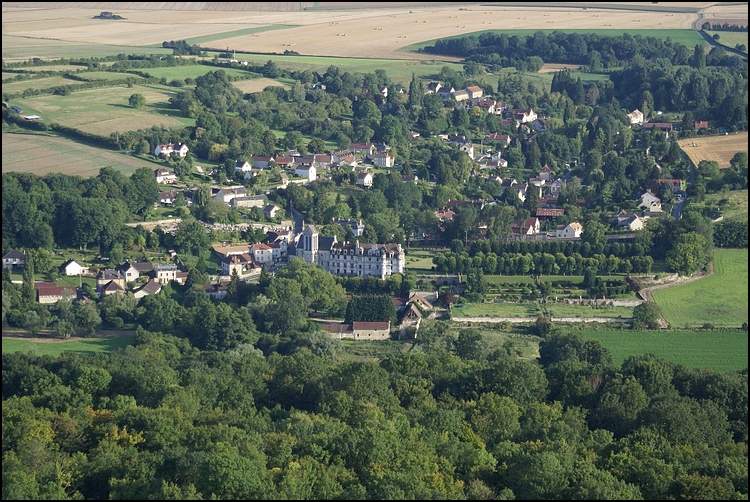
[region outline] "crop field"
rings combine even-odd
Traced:
[[[114,53],[172,52],[157,46],[166,40],[218,41],[220,47],[272,54],[292,50],[308,55],[396,59],[434,59],[429,55],[402,52],[403,47],[442,38],[486,30],[613,30],[620,32],[638,30],[688,30],[697,16],[694,10],[702,4],[684,4],[690,7],[670,6],[670,12],[652,10],[650,6],[615,9],[597,8],[592,4],[586,9],[540,3],[539,7],[498,5],[421,3],[403,4],[386,4],[365,3],[338,10],[312,8],[300,13],[298,5],[293,11],[270,11],[283,6],[277,5],[194,4],[191,8],[207,10],[170,10],[168,15],[154,16],[153,4],[128,3],[115,12],[126,18],[117,22],[91,19],[98,12],[84,3],[68,3],[65,9],[27,8],[34,3],[18,7],[8,4],[3,5],[3,57],[5,61],[23,60],[32,57],[70,57],[88,55],[119,47]],[[731,7],[712,7],[715,16]]]
[[[702,160],[716,160],[719,164],[720,168],[725,168],[729,167],[731,158],[738,152],[743,152],[748,153],[748,132],[739,132],[735,134],[731,133],[727,135],[719,136],[700,136],[693,138],[688,138],[677,141],[680,147],[696,166]]]
[[[56,358],[65,351],[88,353],[102,352],[107,353],[113,352],[132,344],[133,340],[133,335],[115,335],[106,337],[88,338],[72,337],[66,340],[58,338],[38,338],[28,339],[3,336],[2,341],[2,353],[21,352],[26,353],[30,352],[38,356],[48,355]]]
[[[664,317],[673,328],[690,327],[700,327],[705,323],[710,323],[718,327],[739,328],[748,318],[748,250],[736,250],[716,249],[714,253],[714,275],[679,286],[652,291],[654,299],[661,309]]]
[[[157,68],[148,68],[139,70],[157,78],[166,78],[168,81],[174,79],[196,78],[218,69],[214,66],[202,65],[192,65],[188,66],[163,67]],[[254,74],[241,70],[229,68],[221,68],[227,75],[233,77],[248,77]]]
[[[747,332],[736,330],[717,330],[695,331],[669,330],[636,332],[626,329],[621,330],[602,327],[593,328],[588,325],[582,325],[579,331],[588,339],[598,340],[612,353],[614,364],[620,366],[628,356],[641,354],[652,353],[666,360],[692,368],[709,368],[715,371],[739,371],[748,367],[748,339]]]
[[[54,122],[79,129],[85,132],[107,137],[110,133],[149,128],[153,126],[174,127],[187,125],[191,120],[178,117],[177,111],[168,108],[168,100],[176,91],[164,86],[150,85],[135,85],[130,88],[124,85],[76,91],[65,96],[49,95],[17,100],[17,104],[28,114],[39,114],[45,122]],[[134,93],[142,94],[146,100],[146,105],[138,110],[128,106],[128,97]]]
[[[127,155],[90,146],[61,137],[26,134],[17,134],[2,132],[2,172],[29,172],[39,175],[56,172],[85,177],[89,177],[97,175],[102,167],[108,166],[129,176],[137,169],[144,166],[151,167],[151,164]]]

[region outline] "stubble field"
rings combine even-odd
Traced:
[[[408,59],[433,59],[431,55],[401,52],[403,47],[416,43],[490,29],[612,29],[621,30],[666,29],[689,29],[698,16],[694,13],[604,9],[582,4],[581,8],[563,8],[550,4],[539,4],[541,8],[497,6],[474,4],[419,4],[408,6],[366,3],[342,10],[310,10],[301,12],[243,11],[227,7],[227,11],[179,9],[178,5],[159,4],[166,15],[154,15],[153,9],[154,3],[122,3],[122,9],[105,8],[127,18],[119,22],[91,19],[102,10],[96,2],[88,8],[79,8],[83,3],[70,3],[66,9],[33,9],[34,4],[3,4],[3,57],[6,61],[21,60],[39,55],[28,52],[42,52],[46,58],[58,47],[60,56],[64,55],[65,45],[82,46],[123,46],[156,49],[163,41],[207,37],[214,39],[211,45],[249,51],[281,54],[287,49],[306,55]],[[237,31],[288,24],[294,27],[234,36]],[[707,2],[670,4],[674,7],[683,6],[687,9],[711,5]],[[224,32],[231,37],[216,40],[213,36]]]
[[[696,166],[702,160],[716,160],[719,164],[720,168],[725,168],[729,167],[731,158],[738,152],[743,152],[748,153],[748,132],[738,132],[740,133],[721,136],[702,137],[701,136],[679,140],[678,144]]]

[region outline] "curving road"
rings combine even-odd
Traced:
[[[701,26],[707,18],[704,18],[703,14],[699,13],[698,18],[693,24],[693,29],[698,32],[709,45],[715,47],[720,47],[724,49],[729,53],[739,56],[746,60],[748,59],[748,54],[745,53],[738,50],[721,44],[716,41],[702,30]]]

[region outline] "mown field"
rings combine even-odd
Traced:
[[[232,82],[233,86],[237,88],[244,93],[251,93],[263,91],[266,87],[273,86],[280,86],[288,89],[291,87],[287,84],[273,79],[263,77],[261,78]]]
[[[452,312],[452,317],[525,317],[534,318],[552,313],[553,319],[558,317],[589,318],[632,318],[633,307],[607,306],[572,305],[561,303],[554,303],[542,304],[535,302],[526,303],[504,302],[502,303],[468,303],[461,305],[454,305]]]
[[[187,44],[198,44],[203,45],[218,40],[240,36],[253,34],[267,31],[280,30],[295,27],[294,25],[268,25],[270,26],[265,26],[250,28],[246,28],[196,37],[186,39]]]
[[[734,49],[739,44],[744,45],[746,49],[742,52],[748,53],[747,47],[748,45],[748,32],[739,32],[717,31],[705,31],[710,36],[719,35],[718,43]]]
[[[178,111],[169,107],[168,99],[177,92],[173,87],[148,84],[129,87],[122,85],[77,91],[64,96],[48,95],[16,100],[15,103],[23,109],[25,114],[36,114],[41,116],[44,122],[54,122],[102,136],[108,136],[112,133],[149,128],[153,126],[172,127],[181,127],[194,124],[194,120],[180,117]],[[128,97],[137,93],[145,96],[146,104],[140,109],[131,108],[128,104]]]
[[[61,137],[26,134],[18,134],[2,132],[2,172],[30,172],[39,175],[55,172],[86,177],[96,176],[102,167],[108,166],[128,176],[141,167],[157,168],[155,164],[145,162],[118,152],[104,150]]]
[[[743,152],[748,153],[748,132],[739,132],[735,134],[731,133],[726,135],[714,136],[700,136],[693,138],[682,139],[678,141],[679,146],[696,166],[702,160],[713,160],[719,163],[720,168],[725,168],[729,167],[731,158],[738,152]]]
[[[50,77],[36,78],[26,80],[2,83],[2,93],[20,93],[27,89],[43,89],[58,86],[76,84],[81,82],[61,76],[54,76]],[[7,78],[12,75],[5,73],[2,78]]]
[[[65,340],[57,338],[41,339],[43,338],[29,339],[2,337],[2,353],[16,352],[31,353],[40,356],[48,355],[56,358],[65,351],[88,353],[102,352],[107,353],[113,352],[132,344],[133,340],[133,335],[115,335],[97,338],[85,338],[75,337]]]
[[[589,339],[599,340],[612,354],[614,363],[619,366],[628,356],[640,354],[652,353],[667,360],[693,368],[708,368],[718,371],[739,371],[748,367],[748,339],[747,332],[736,330],[722,330],[700,331],[668,330],[636,332],[628,330],[609,329],[601,327],[582,326],[578,331]]]
[[[717,327],[725,327],[738,328],[748,320],[748,250],[718,250],[714,250],[714,275],[682,285],[653,291],[654,299],[661,309],[664,317],[673,328],[692,327],[699,327],[706,323],[710,323]]]

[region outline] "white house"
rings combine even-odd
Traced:
[[[135,298],[139,299],[145,296],[153,294],[157,294],[162,290],[162,285],[158,282],[154,280],[150,280],[137,289],[133,293]]]
[[[627,115],[628,118],[631,124],[642,124],[644,121],[644,116],[642,112],[637,109],[634,110],[634,111]]]
[[[646,209],[647,211],[654,212],[662,212],[661,204],[661,200],[648,189],[640,198],[640,202],[637,207]]]
[[[2,269],[9,268],[14,269],[23,268],[25,263],[25,255],[22,251],[14,250],[10,250],[2,256]]]
[[[482,89],[478,86],[470,86],[465,89],[469,95],[469,99],[476,100],[477,100],[482,97],[483,93]]]
[[[168,156],[173,153],[177,153],[180,157],[184,157],[188,154],[189,149],[187,145],[183,143],[173,144],[172,142],[167,144],[161,144],[156,147],[154,151],[154,155],[158,157],[162,154]]]
[[[271,263],[273,262],[273,248],[269,245],[260,243],[258,244],[254,244],[250,246],[250,250],[253,256],[255,261],[262,264]]]
[[[537,119],[537,114],[531,109],[515,109],[514,114],[517,121],[521,123],[530,123]]]
[[[466,89],[463,89],[453,92],[452,97],[458,102],[464,101],[470,99],[470,93]]]
[[[235,170],[244,173],[246,173],[252,170],[252,166],[249,162],[240,159],[236,161]]]
[[[369,173],[358,173],[357,178],[357,185],[367,188],[371,187],[373,183],[373,178],[371,174]]]
[[[177,176],[169,170],[163,169],[155,169],[154,171],[155,179],[158,184],[173,183],[177,180]]]
[[[161,265],[154,268],[154,273],[156,281],[161,284],[167,284],[173,280],[177,280],[177,274],[178,270],[177,266],[173,265]]]
[[[314,181],[317,179],[316,168],[312,165],[308,164],[304,164],[296,167],[294,172],[296,176],[301,176],[305,178],[309,181]]]
[[[63,274],[69,276],[73,276],[88,273],[89,268],[85,266],[73,259],[70,259],[61,265],[60,269]]]
[[[555,236],[558,238],[578,238],[581,236],[583,229],[582,225],[578,222],[572,222],[566,226],[561,225],[557,227]]]

